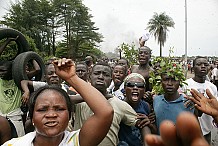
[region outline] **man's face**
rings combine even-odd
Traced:
[[[82,80],[87,81],[87,72],[88,74],[87,67],[86,66],[82,64],[78,64],[76,67],[76,74],[77,74],[79,78],[84,79]]]
[[[120,86],[123,82],[123,81],[126,76],[126,74],[125,67],[120,65],[116,65],[114,68],[112,75],[112,79],[113,79],[115,85]]]
[[[5,65],[1,65],[0,68],[0,78],[1,78],[5,80],[10,80],[12,78],[11,69],[10,70],[9,66]]]
[[[198,58],[195,62],[194,70],[195,76],[206,76],[208,72],[209,64],[206,58]]]
[[[60,76],[57,76],[56,72],[55,74],[55,69],[53,64],[49,64],[47,67],[46,73],[45,75],[46,83],[47,81],[48,85],[55,84],[60,85],[62,81],[59,77]]]
[[[180,81],[175,79],[175,77],[173,77],[169,76],[165,74],[161,76],[162,86],[164,90],[164,92],[170,94],[175,94],[173,93],[177,92],[178,89],[180,84]]]
[[[98,65],[94,66],[94,67],[90,76],[90,78],[92,86],[93,86],[97,89],[102,92],[105,92],[106,90],[109,86],[111,82],[111,68],[107,66],[101,65]]]
[[[125,59],[121,59],[117,61],[119,62],[117,64],[124,66],[127,70],[128,69],[128,65],[126,60]]]
[[[139,49],[139,53],[138,58],[140,64],[148,64],[151,56],[150,49],[146,47],[142,47]]]

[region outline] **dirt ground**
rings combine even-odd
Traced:
[[[187,74],[187,79],[192,78],[194,75],[195,74],[190,72],[192,71],[188,71]]]

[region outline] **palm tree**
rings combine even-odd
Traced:
[[[162,14],[155,13],[153,16],[149,21],[147,25],[148,25],[147,28],[150,33],[155,37],[155,41],[156,39],[160,45],[160,58],[162,55],[162,46],[163,48],[165,41],[166,43],[167,32],[169,27],[173,27],[174,29],[174,24],[175,24],[172,18],[165,14],[165,12],[161,13]]]

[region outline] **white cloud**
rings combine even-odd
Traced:
[[[167,56],[169,53],[168,49],[171,47],[174,47],[174,55],[180,56],[185,53],[185,33],[185,0],[136,0],[138,1],[132,0],[84,0],[84,3],[90,8],[92,13],[94,17],[92,20],[96,22],[96,26],[100,28],[100,32],[105,36],[104,42],[101,44],[102,50],[106,52],[111,51],[117,46],[123,42],[130,42],[137,40],[142,34],[150,18],[153,16],[154,12],[160,13],[161,12],[167,12],[165,13],[174,19],[175,25],[175,29],[170,29],[167,40],[163,50],[163,55]],[[218,0],[187,0],[188,12],[188,55],[218,55],[218,51],[216,51],[218,47],[218,34],[216,33],[218,29]],[[159,55],[159,45],[154,41],[154,37],[151,37],[147,44],[149,46],[153,49],[153,55]],[[108,29],[111,31],[104,31],[112,25],[114,29]],[[113,16],[114,21],[110,21]],[[104,23],[109,21],[111,23]],[[130,38],[129,40],[126,38]]]
[[[169,54],[169,48],[174,46],[174,55],[179,56],[185,53],[185,33],[185,0],[83,0],[84,4],[91,9],[90,13],[94,16],[93,21],[96,23],[95,26],[101,29],[98,31],[103,34],[104,38],[104,42],[100,44],[102,51],[107,52],[113,52],[115,48],[123,42],[129,43],[133,42],[137,42],[138,38],[142,35],[149,19],[153,16],[154,12],[161,13],[159,12],[164,12],[168,15],[174,20],[175,24],[175,29],[171,28],[168,34],[167,41],[163,49],[163,55],[166,56]],[[218,0],[187,0],[188,12],[188,56],[205,55],[214,55],[218,56]],[[151,37],[147,43],[147,44],[153,51],[153,55],[159,55],[159,45],[155,42],[154,37]],[[4,8],[9,6],[9,0],[0,0],[0,18],[5,12]]]

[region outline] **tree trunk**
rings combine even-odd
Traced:
[[[162,42],[160,40],[160,57],[162,57]]]

